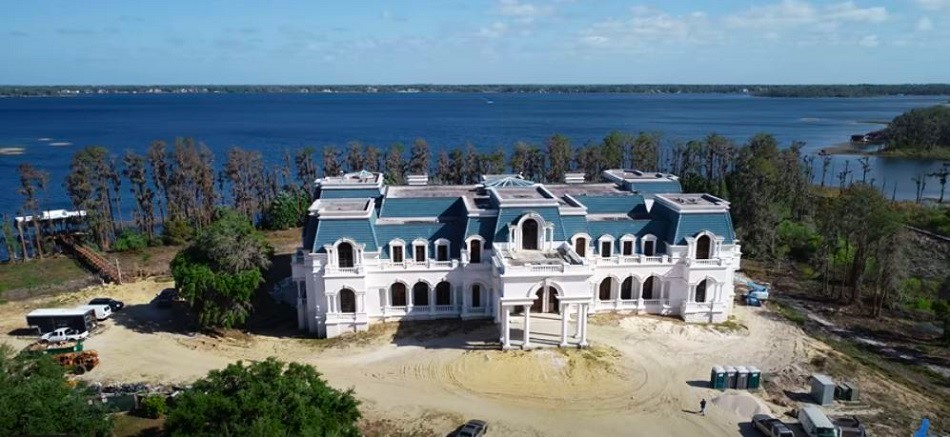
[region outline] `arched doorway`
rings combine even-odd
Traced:
[[[603,301],[607,301],[611,300],[611,297],[613,285],[613,278],[607,277],[600,283],[598,296],[599,300]]]
[[[621,283],[621,300],[630,300],[634,299],[633,294],[633,277],[628,277]]]
[[[539,230],[538,222],[533,219],[527,219],[521,223],[522,250],[538,250],[539,248],[538,240]]]
[[[351,244],[346,242],[342,242],[337,246],[338,258],[338,264],[340,268],[350,268],[354,267],[354,253],[353,248]]]
[[[558,294],[556,289],[552,287],[542,288],[537,289],[535,295],[535,299],[532,304],[531,309],[532,312],[543,313],[550,313],[559,314],[560,308]]]
[[[405,284],[396,282],[392,285],[390,289],[390,302],[391,306],[399,307],[403,307],[407,305],[407,288]]]
[[[339,292],[340,310],[341,313],[356,313],[356,298],[355,293],[352,289],[344,288]]]
[[[578,237],[575,241],[575,252],[581,257],[586,257],[587,242],[586,238],[582,237]]]
[[[450,283],[446,281],[441,281],[436,287],[436,305],[451,305],[451,287]]]
[[[711,259],[711,238],[706,235],[701,235],[696,241],[696,259]]]
[[[695,302],[703,303],[706,302],[706,295],[708,280],[703,280],[696,286],[695,293]]]
[[[657,281],[655,276],[650,276],[644,281],[642,291],[642,295],[644,300],[649,300],[656,299],[655,293],[655,289],[657,285]]]
[[[471,307],[475,308],[479,308],[482,306],[481,301],[481,286],[478,284],[473,284],[471,288]]]
[[[429,306],[429,287],[427,283],[421,282],[417,282],[413,287],[413,293],[412,297],[414,306]]]

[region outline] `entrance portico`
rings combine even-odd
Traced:
[[[500,326],[500,341],[504,350],[508,350],[518,347],[525,349],[548,346],[566,347],[572,345],[587,347],[587,321],[591,298],[585,296],[571,297],[559,297],[553,287],[542,287],[532,297],[522,298],[501,298],[499,302]],[[574,335],[569,337],[569,326],[573,308],[576,308]],[[512,326],[521,328],[520,342],[512,339]],[[541,299],[551,301],[539,303]],[[550,311],[537,311],[544,308]],[[532,308],[536,312],[532,316]]]

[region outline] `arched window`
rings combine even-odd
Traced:
[[[450,283],[446,281],[443,281],[436,285],[436,305],[451,305],[451,287]]]
[[[356,298],[355,293],[352,289],[344,288],[339,292],[340,308],[340,313],[356,313]]]
[[[600,284],[599,289],[599,299],[603,301],[611,300],[612,278],[608,277],[603,280]]]
[[[627,300],[634,299],[633,294],[633,277],[628,277],[621,283],[621,300]]]
[[[703,280],[696,286],[695,293],[695,302],[701,303],[706,302],[706,292],[707,288],[708,280]]]
[[[417,282],[413,287],[413,306],[429,306],[429,288],[427,284],[423,282]]]
[[[481,288],[479,284],[474,284],[471,288],[471,307],[477,308],[481,307]]]
[[[649,276],[643,284],[642,293],[642,298],[646,300],[655,299],[655,289],[657,282],[655,276]]]
[[[469,242],[469,263],[481,263],[481,255],[482,247],[481,240],[474,239]]]
[[[396,282],[392,285],[390,289],[391,299],[391,305],[399,307],[407,305],[406,286],[405,284]]]
[[[338,258],[338,264],[340,268],[349,268],[354,267],[354,253],[353,248],[351,244],[346,242],[342,242],[337,246]]]
[[[711,238],[706,235],[701,235],[696,241],[696,259],[711,259]]]
[[[586,257],[587,242],[586,239],[587,238],[579,237],[575,240],[575,252],[581,257]]]
[[[539,250],[538,240],[539,230],[538,222],[533,219],[527,219],[521,223],[522,241],[522,250]]]

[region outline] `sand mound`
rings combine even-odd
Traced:
[[[444,376],[453,384],[466,391],[522,403],[543,404],[560,408],[580,407],[591,402],[596,402],[603,406],[611,405],[620,408],[633,396],[636,388],[644,383],[646,377],[645,373],[624,367],[619,352],[602,346],[588,349],[544,349],[525,352],[519,351],[506,352],[491,350],[468,351],[446,365],[444,369]]]
[[[771,415],[771,410],[762,400],[746,392],[737,392],[733,393],[726,393],[712,399],[712,403],[723,410],[729,411],[741,418],[749,418],[756,414],[767,414]]]

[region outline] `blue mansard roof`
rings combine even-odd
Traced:
[[[615,181],[616,185],[561,185],[546,191],[540,184],[536,191],[524,190],[529,199],[507,194],[501,196],[515,201],[499,204],[486,196],[486,189],[475,186],[399,186],[381,190],[376,186],[324,189],[319,190],[320,202],[314,203],[317,213],[309,216],[303,231],[304,245],[316,252],[324,252],[323,246],[345,238],[364,244],[367,252],[380,251],[383,258],[389,258],[389,241],[401,238],[408,246],[418,239],[428,240],[430,254],[437,239],[444,238],[450,241],[451,256],[457,258],[466,239],[477,234],[489,244],[509,241],[508,224],[516,224],[525,214],[537,214],[547,223],[554,224],[554,239],[567,242],[576,234],[587,234],[595,241],[606,234],[618,240],[625,235],[643,236],[652,234],[669,245],[684,245],[688,237],[707,231],[724,238],[726,244],[735,243],[735,234],[727,202],[709,195],[695,194],[658,194],[681,192],[678,179],[664,174],[663,179],[639,183],[634,177]],[[508,188],[503,182],[493,189],[516,190],[531,187],[519,180]],[[647,210],[645,197],[654,198],[651,210]],[[528,206],[533,199],[538,199],[537,206]],[[628,171],[617,175],[633,175]]]

